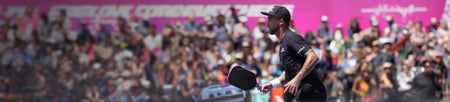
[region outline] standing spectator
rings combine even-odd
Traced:
[[[34,15],[34,7],[32,6],[27,6],[25,10],[24,15],[18,19],[17,26],[19,30],[19,32],[17,36],[21,40],[22,40],[26,41],[31,40],[31,35],[32,31],[37,29],[38,23],[37,18],[33,17]]]
[[[149,29],[148,29],[149,34],[143,39],[145,40],[143,40],[147,50],[151,52],[152,53],[156,53],[157,50],[161,49],[163,39],[162,35],[157,33],[156,28],[156,26],[154,25],[150,25]]]
[[[421,22],[416,22],[416,26],[411,29],[410,28],[411,35],[410,40],[411,38],[411,43],[416,46],[418,46],[422,45],[425,41],[426,38],[427,40],[427,35],[425,33],[422,29],[421,24]]]
[[[217,41],[217,45],[220,46],[224,47],[225,42],[229,39],[229,34],[228,36],[229,28],[228,30],[225,26],[225,17],[223,15],[219,15],[217,18],[219,23],[217,28],[214,31],[215,35],[214,33],[215,38],[213,38]]]
[[[388,24],[388,28],[392,30],[392,25],[394,24],[394,20],[392,15],[387,15],[386,18],[386,20]]]
[[[428,32],[434,32],[432,33],[436,32],[437,28],[437,19],[434,17],[433,16],[430,20],[430,24],[431,23],[428,27]]]
[[[5,21],[3,27],[1,31],[3,38],[4,36],[7,40],[8,41],[12,42],[15,41],[17,35],[16,33],[20,32],[18,31],[17,30],[17,25],[13,22],[11,17],[7,16],[6,15],[4,19]]]
[[[364,34],[362,38],[362,39],[364,43],[364,45],[371,45],[371,41],[372,42],[380,37],[381,32],[379,27],[379,23],[377,19],[374,17],[372,17],[370,23],[371,21],[371,24],[372,26],[364,30],[363,33]]]
[[[235,26],[234,24],[233,30],[234,29],[232,36],[232,40],[235,46],[235,47],[239,48],[242,46],[238,46],[243,42],[249,42],[251,37],[250,33],[250,29],[249,28],[245,23],[247,22],[248,18],[244,16],[239,16],[239,24],[238,22]]]
[[[330,26],[329,28],[328,17],[326,16],[322,16],[321,18],[322,22],[321,26],[318,28],[317,33],[316,39],[320,45],[321,44],[323,46],[328,47],[328,46],[330,42],[333,38],[334,37],[333,34],[333,30],[331,30]]]
[[[41,39],[46,40],[49,38],[50,38],[51,30],[52,25],[47,15],[47,13],[42,13],[41,15],[41,19],[39,27],[39,31],[38,29]]]
[[[392,26],[392,30],[386,35],[384,35],[384,36],[393,40],[392,44],[393,43],[394,43],[401,39],[401,34],[403,33],[400,32],[400,28],[398,24],[394,23]]]
[[[63,30],[66,31],[71,31],[72,29],[72,22],[69,18],[68,16],[67,18],[67,13],[65,9],[61,9],[59,13],[60,13],[59,16],[59,20],[62,24]]]
[[[412,19],[408,19],[407,23],[404,27],[404,29],[410,30],[411,29],[414,27],[414,21]]]
[[[189,20],[183,23],[183,26],[181,26],[181,31],[182,35],[187,36],[198,36],[196,35],[200,33],[199,32],[201,29],[201,23],[200,23],[197,21],[195,21],[195,17],[194,14],[192,14],[189,16]]]
[[[51,33],[50,37],[49,42],[53,44],[58,44],[64,41],[65,37],[64,39],[64,35],[67,33],[65,32],[64,31],[61,24],[62,24],[61,22],[57,21],[55,21],[53,25],[52,33]]]
[[[360,28],[358,20],[356,18],[352,18],[351,20],[350,27],[348,30],[348,35],[349,37],[353,37],[353,34],[359,34],[361,32],[361,28]]]
[[[234,28],[235,24],[239,23],[238,15],[236,9],[235,10],[234,5],[231,5],[229,9],[231,13],[227,14],[226,18],[225,22],[226,20],[226,25],[227,25],[231,26],[226,29],[228,29],[230,33],[234,32]]]
[[[3,41],[9,40],[8,36],[9,34],[7,33],[11,32],[9,31],[13,29],[11,29],[12,21],[11,23],[11,18],[7,16],[6,17],[5,15],[3,20],[5,20],[1,23],[0,28],[0,38],[2,38],[5,40]]]
[[[210,45],[214,45],[215,43],[214,39],[216,34],[213,32],[216,30],[216,26],[215,26],[213,21],[212,20],[208,20],[207,19],[206,24],[205,26],[202,26],[201,34],[199,34],[199,38],[201,38],[200,41],[201,39],[200,44],[203,45],[207,44]]]

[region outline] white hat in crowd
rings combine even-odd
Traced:
[[[321,17],[321,19],[323,22],[327,22],[328,21],[328,17],[325,15]]]
[[[342,28],[342,24],[340,23],[339,22],[336,26],[336,28]]]
[[[387,15],[389,16],[386,16],[386,21],[392,21],[393,19],[394,18],[390,15]]]
[[[247,22],[248,20],[249,19],[245,16],[239,16],[238,18],[240,22]]]
[[[436,17],[433,17],[430,19],[431,23],[437,23],[437,21]]]

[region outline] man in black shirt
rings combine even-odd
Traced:
[[[435,96],[439,93],[440,88],[438,83],[436,75],[433,73],[433,69],[436,68],[436,62],[430,59],[428,59],[422,63],[423,65],[424,70],[423,73],[418,74],[413,80],[411,84],[412,86],[410,91],[413,93],[413,96],[411,101],[416,102],[435,102],[439,99]]]
[[[272,10],[268,12],[260,12],[263,14],[268,16],[267,24],[269,29],[270,34],[274,34],[280,39],[280,58],[283,69],[284,70],[280,77],[273,80],[269,83],[264,85],[260,91],[264,93],[269,91],[274,88],[279,87],[283,84],[284,86],[284,97],[285,101],[291,101],[294,99],[298,101],[304,101],[325,102],[327,98],[326,94],[326,90],[317,73],[313,66],[318,62],[319,58],[314,52],[311,48],[306,42],[300,35],[289,30],[288,26],[291,19],[289,11],[285,7],[281,6],[275,6]]]

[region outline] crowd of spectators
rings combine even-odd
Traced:
[[[136,102],[159,101],[175,102],[184,101],[194,101],[192,97],[200,97],[200,90],[206,86],[218,84],[226,84],[225,80],[229,67],[233,65],[241,65],[255,73],[258,80],[270,80],[280,75],[282,71],[279,59],[279,45],[277,37],[269,34],[265,22],[265,18],[260,18],[256,27],[250,28],[246,23],[247,17],[237,14],[234,8],[230,8],[231,15],[206,16],[204,21],[196,21],[194,15],[190,16],[188,21],[175,22],[164,25],[156,25],[145,19],[139,20],[136,16],[126,19],[121,17],[117,19],[118,32],[106,28],[104,23],[97,25],[100,29],[96,31],[90,29],[86,23],[74,24],[69,18],[65,9],[60,10],[58,18],[49,18],[45,12],[38,17],[32,16],[34,7],[29,6],[22,16],[15,19],[6,17],[0,23],[0,100],[26,102],[38,101],[47,102]],[[327,16],[323,16],[321,20],[322,24],[316,32],[307,32],[304,37],[308,43],[320,58],[316,68],[326,87],[329,100],[338,99],[346,101],[407,101],[430,102],[445,100],[448,93],[448,76],[450,64],[450,32],[446,19],[431,18],[432,24],[428,26],[422,25],[421,21],[408,20],[407,25],[400,25],[395,22],[392,16],[385,17],[388,22],[380,22],[375,18],[370,21],[372,26],[365,29],[361,29],[356,18],[348,19],[351,23],[349,29],[343,29],[342,25],[330,26]],[[389,23],[388,27],[380,30],[379,23]],[[299,29],[291,25],[290,29],[298,33]],[[73,30],[73,25],[80,25],[80,29]],[[157,26],[163,26],[160,33]]]

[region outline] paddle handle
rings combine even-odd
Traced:
[[[262,86],[258,83],[257,82],[257,87],[258,89],[262,89]]]
[[[262,89],[261,83],[260,85],[258,82],[256,87],[259,89]],[[266,89],[268,89],[267,87]]]

